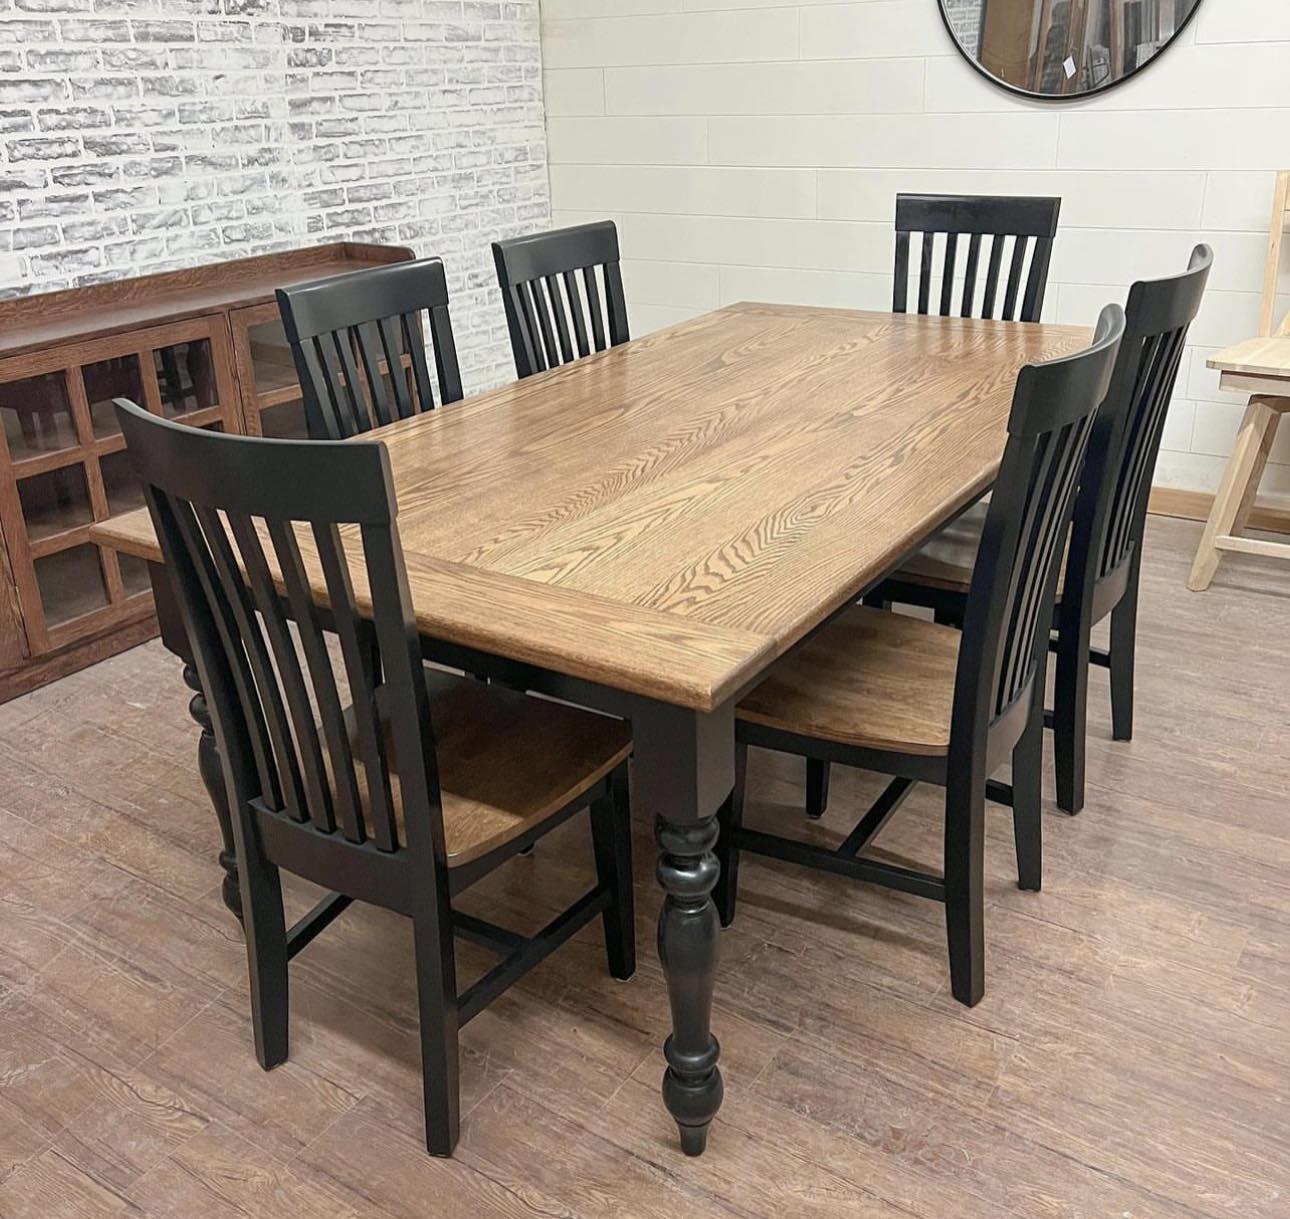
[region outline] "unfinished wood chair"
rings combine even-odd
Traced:
[[[1251,393],[1248,405],[1201,538],[1188,579],[1189,590],[1202,592],[1212,582],[1223,552],[1242,552],[1290,562],[1290,543],[1245,537],[1259,487],[1283,415],[1290,410],[1290,313],[1275,326],[1276,302],[1284,232],[1290,220],[1290,170],[1278,173],[1275,187],[1258,338],[1217,353],[1208,362],[1208,367],[1221,371],[1220,388]]]
[[[274,440],[219,435],[167,423],[120,399],[116,408],[163,550],[210,711],[233,813],[256,1053],[266,1070],[284,1061],[288,1052],[288,962],[354,899],[397,911],[412,918],[419,1007],[427,1148],[437,1155],[450,1155],[458,1137],[458,1030],[499,994],[597,915],[602,915],[610,973],[627,979],[635,965],[626,773],[631,734],[620,721],[424,668],[398,534],[388,455],[384,445]],[[598,879],[592,888],[530,939],[459,912],[452,898],[585,807],[589,808]],[[334,891],[293,928],[285,927],[279,868]],[[501,953],[500,963],[458,995],[452,938],[458,934]],[[338,641],[329,649],[323,625]],[[324,589],[328,610],[316,607]]]
[[[301,388],[308,431],[311,439],[340,440],[436,406],[427,356],[425,314],[433,352],[440,404],[461,400],[463,391],[449,312],[449,299],[442,260],[433,258],[367,268],[277,291],[276,296]]]
[[[493,243],[492,247],[518,376],[522,378],[628,341],[629,335],[616,226],[610,221],[601,221]]]
[[[1185,272],[1131,286],[1126,307],[1126,328],[1109,391],[1093,431],[1059,584],[1051,647],[1057,656],[1052,716],[1057,806],[1073,815],[1084,806],[1088,675],[1090,662],[1109,669],[1113,739],[1128,740],[1133,735],[1135,654],[1139,575],[1153,473],[1190,326],[1199,311],[1214,257],[1210,246],[1196,246]],[[986,511],[982,505],[964,514],[911,559],[876,595],[884,601],[932,607],[942,622],[961,624]],[[1091,648],[1091,627],[1110,616],[1110,648]]]
[[[1041,886],[1040,776],[1043,666],[1060,556],[1096,411],[1105,394],[1125,320],[1118,305],[1103,310],[1092,346],[1079,354],[1023,368],[1018,376],[1004,454],[967,603],[964,631],[867,606],[854,606],[784,661],[736,707],[736,783],[720,814],[720,876],[714,896],[723,925],[734,918],[740,853],[747,850],[939,900],[945,904],[953,995],[968,1006],[978,1002],[984,991],[983,871],[986,794],[1012,803],[1020,887],[1036,890]],[[752,745],[897,776],[837,849],[811,845],[743,826],[747,748]],[[945,788],[943,876],[860,856],[918,780]],[[988,778],[1010,755],[1014,766],[1011,792]]]
[[[912,234],[919,235],[917,313],[930,313],[933,283],[939,281],[939,315],[1038,321],[1042,311],[1052,249],[1061,206],[1061,198],[898,194],[896,201],[896,246],[892,311],[905,314],[908,310]],[[957,278],[960,236],[968,238],[961,285]],[[1001,303],[999,295],[1005,249],[1009,241],[1008,274]],[[943,238],[939,269],[936,265],[937,238]],[[983,243],[990,242],[982,274]]]

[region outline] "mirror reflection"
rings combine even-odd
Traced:
[[[1050,97],[1077,96],[1106,88],[1132,75],[1164,50],[1190,19],[1201,0],[940,0],[943,17],[966,57],[985,73],[1007,86],[1032,95]]]

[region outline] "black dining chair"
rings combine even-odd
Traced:
[[[1099,320],[1092,346],[1074,355],[1026,367],[1018,375],[1008,427],[1008,438],[966,607],[964,631],[865,605],[853,606],[778,665],[736,708],[736,777],[734,791],[720,812],[720,875],[714,896],[723,925],[734,919],[740,852],[750,851],[938,900],[945,904],[952,992],[961,1003],[975,1005],[984,991],[984,806],[988,795],[1012,805],[1020,886],[1037,891],[1042,879],[1040,800],[1043,663],[1061,552],[1098,403],[1104,398],[1125,322],[1121,308],[1108,305]],[[889,774],[896,778],[835,850],[748,828],[742,824],[749,745]],[[943,875],[860,857],[918,781],[945,788]],[[1011,754],[1012,790],[989,778]]]
[[[970,196],[897,194],[893,312],[908,313],[912,235],[919,235],[917,313],[930,313],[933,284],[939,278],[939,315],[1038,322],[1046,290],[1052,246],[1057,229],[1061,199],[1051,197]],[[1012,242],[1002,302],[998,300],[1007,243]],[[961,286],[958,280],[960,237],[968,237]],[[936,253],[938,243],[943,248],[938,272]],[[988,252],[982,249],[988,239]]]
[[[118,416],[158,535],[210,711],[233,813],[256,1053],[266,1070],[288,1055],[288,962],[354,899],[411,917],[418,993],[427,1148],[449,1156],[459,1136],[458,1030],[488,1003],[597,915],[602,915],[610,973],[627,979],[635,966],[626,770],[631,733],[621,721],[424,668],[398,530],[388,455],[383,444],[273,440],[213,434],[169,423],[118,399]],[[530,938],[457,911],[454,897],[585,807],[590,809],[597,884]],[[290,930],[284,925],[280,868],[334,891]],[[498,951],[500,963],[458,995],[453,935]],[[327,611],[315,601],[325,587]]]
[[[1133,732],[1135,651],[1139,580],[1149,494],[1169,403],[1172,398],[1190,326],[1199,311],[1214,257],[1207,244],[1194,248],[1186,272],[1157,280],[1134,283],[1126,305],[1126,330],[1108,395],[1094,430],[1074,514],[1050,645],[1057,656],[1052,717],[1057,805],[1073,814],[1084,806],[1088,675],[1090,662],[1109,668],[1113,740],[1129,740]],[[947,623],[961,622],[984,519],[984,508],[966,514],[915,556],[876,595],[886,601],[929,606]],[[1109,649],[1090,646],[1091,627],[1110,616]]]
[[[523,378],[628,341],[629,335],[616,226],[609,220],[495,242],[492,246],[518,377]]]
[[[452,403],[464,397],[449,311],[449,299],[442,260],[433,258],[367,268],[276,291],[276,297],[300,383],[309,437],[320,440],[339,440],[435,407],[423,319],[427,316],[440,404]]]

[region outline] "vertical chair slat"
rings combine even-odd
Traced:
[[[540,280],[535,279],[528,282],[527,287],[531,297],[534,314],[536,318],[548,368],[557,367],[561,361],[553,329],[549,305],[547,304]]]
[[[336,676],[317,608],[314,602],[294,529],[285,521],[271,520],[266,522],[286,594],[309,671],[329,756],[336,807],[339,811],[341,824],[356,824],[360,816],[361,804]],[[357,702],[351,690],[351,701]]]
[[[973,232],[970,236],[961,307],[961,317],[972,317],[976,291],[976,278],[978,269],[981,245],[981,234]]]
[[[382,372],[382,346],[378,321],[372,320],[349,328],[352,348],[356,353],[358,364],[363,380],[363,389],[367,412],[373,426],[380,426],[392,422],[398,417],[391,396],[396,370],[390,367],[388,383]]]
[[[1043,488],[1043,508],[1028,559],[1018,632],[1014,644],[1012,697],[1017,697],[1028,679],[1036,653],[1035,648],[1041,617],[1050,607],[1049,592],[1058,545],[1064,542],[1069,521],[1069,509],[1085,447],[1088,420],[1081,420],[1057,432],[1055,446],[1057,451],[1051,478]]]
[[[1027,560],[1038,530],[1038,520],[1043,508],[1043,490],[1051,484],[1056,445],[1049,435],[1036,440],[1031,471],[1021,510],[1017,547],[1011,570],[1007,575],[1003,642],[997,662],[997,681],[995,692],[994,714],[1000,714],[1012,701],[1016,665],[1017,637],[1020,629],[1025,588]]]
[[[590,355],[592,349],[589,343],[587,329],[575,269],[569,269],[562,273],[563,280],[570,307],[571,319],[579,357]]]
[[[923,315],[928,314],[931,278],[933,271],[934,247],[936,234],[932,232],[924,232],[921,236],[921,255],[919,281],[918,306],[918,312]]]
[[[257,531],[248,517],[233,513],[228,518],[256,608],[265,627],[291,722],[302,772],[309,816],[322,830],[329,832],[335,829],[331,789],[315,724],[313,707],[307,692],[296,649],[273,582]]]
[[[513,290],[518,299],[526,340],[526,351],[529,357],[529,367],[532,372],[543,371],[549,367],[547,353],[542,337],[529,285],[526,283],[516,284]]]
[[[201,587],[201,596],[211,615],[244,718],[249,728],[250,742],[261,793],[274,807],[281,808],[284,802],[276,764],[266,743],[267,731],[263,709],[247,659],[238,624],[222,591],[222,581],[212,562],[207,544],[192,506],[162,495],[162,500],[169,511],[169,520]]]
[[[447,304],[433,306],[429,312],[432,341],[436,351],[436,361],[441,405],[462,400],[463,390],[457,353]]]
[[[1139,498],[1144,492],[1149,469],[1154,461],[1165,416],[1172,393],[1184,345],[1184,332],[1177,331],[1162,337],[1160,367],[1147,410],[1134,437],[1135,445],[1130,457],[1129,477],[1124,502],[1124,530],[1121,540],[1123,554],[1128,552]]]
[[[1053,244],[1053,239],[1049,237],[1040,237],[1035,240],[1022,308],[1022,319],[1038,321],[1043,309]]]
[[[308,805],[295,747],[278,683],[275,678],[254,609],[219,515],[209,508],[194,505],[194,512],[241,639],[271,743],[284,806],[293,819],[300,821],[308,817]]]
[[[554,321],[562,362],[567,362],[577,357],[570,338],[570,332],[564,308],[559,281],[555,275],[547,275],[543,279]]]
[[[416,401],[412,410],[428,411],[435,407],[435,401],[426,354],[426,346],[419,313],[404,313],[396,319],[402,342],[411,359],[412,375],[415,385]],[[444,396],[441,383],[441,401],[452,401],[449,397]],[[434,324],[434,311],[430,314],[432,329]]]
[[[991,250],[988,263],[984,297],[981,314],[983,319],[993,319],[1001,268],[1003,249],[1005,239],[1002,235],[996,234],[991,236]]]
[[[429,747],[420,726],[431,722],[428,691],[424,679],[418,631],[404,608],[412,603],[405,571],[396,557],[402,551],[395,524],[383,527],[364,526],[361,531],[361,543],[372,596],[372,630],[385,664],[384,685],[391,706],[413,708],[416,714],[390,717],[389,733],[393,751],[399,762],[399,778],[408,842],[428,831],[432,853],[436,861],[446,860],[437,765],[434,749]],[[378,799],[373,797],[369,817],[379,846],[387,842],[397,845],[397,828],[388,783]],[[370,773],[384,774],[389,765],[382,766],[379,751],[367,765]],[[364,740],[365,758],[369,749],[381,750],[385,740],[379,735],[371,741]],[[428,825],[415,823],[422,811],[431,813]]]
[[[537,334],[536,321],[532,314],[525,285],[517,284],[507,288],[506,297],[511,302],[510,311],[514,318],[513,345],[516,345],[517,359],[524,367],[522,375],[530,375],[546,367]]]
[[[363,676],[364,689],[350,691],[357,727],[359,754],[366,772],[368,790],[367,825],[358,819],[353,826],[344,825],[346,836],[357,842],[365,841],[365,829],[370,829],[380,848],[390,852],[396,845],[393,830],[393,801],[375,713],[376,682]],[[352,684],[357,677],[367,674],[370,652],[364,646],[357,629],[358,618],[349,568],[343,543],[337,526],[314,523],[313,533],[332,611],[333,626],[340,644],[346,670]]]
[[[893,312],[903,313],[907,311],[909,266],[910,244],[910,232],[899,230],[896,234],[895,261],[893,283]]]
[[[601,272],[603,276],[611,346],[628,341],[629,336],[625,297],[621,276],[620,265],[616,259],[601,265]]]
[[[950,232],[947,236],[947,241],[942,274],[942,281],[939,313],[943,316],[949,316],[952,306],[952,294],[957,252],[958,234]]]
[[[415,371],[415,362],[410,360],[413,366],[412,370],[405,368],[404,363],[403,330],[400,317],[395,316],[377,319],[374,325],[380,337],[381,349],[388,374],[388,382],[395,410],[394,418],[402,419],[411,417],[417,411],[417,404],[413,399],[409,376],[409,371]]]
[[[1016,320],[1016,309],[1027,248],[1027,239],[1023,236],[1015,236],[1002,317],[1006,320]]]
[[[335,365],[342,380],[347,413],[343,421],[344,435],[353,435],[369,429],[371,423],[365,395],[354,356],[353,340],[348,327],[331,334],[330,338],[335,357]]]
[[[1143,342],[1132,394],[1127,432],[1123,439],[1104,546],[1102,569],[1109,572],[1124,559],[1131,528],[1132,508],[1133,455],[1140,447],[1145,415],[1149,409],[1148,397],[1162,369],[1165,351],[1165,335],[1156,335]]]
[[[266,521],[268,533],[299,638],[323,729],[323,735],[332,763],[332,775],[338,800],[356,819],[361,802],[353,768],[353,758],[334,668],[319,613],[313,599],[294,529],[286,521]]]
[[[607,346],[606,332],[601,308],[599,287],[594,266],[583,268],[583,274],[592,326],[595,347],[597,351],[604,351]]]
[[[313,392],[304,391],[306,422],[310,435],[341,435],[342,419],[338,390],[327,366],[324,350],[318,338],[312,337],[301,342],[293,349],[302,386],[316,387]]]

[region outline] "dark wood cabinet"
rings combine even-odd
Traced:
[[[0,702],[141,641],[156,632],[146,565],[91,543],[90,525],[142,503],[111,403],[122,395],[158,414],[193,426],[273,436],[304,435],[299,389],[273,295],[274,288],[413,256],[406,248],[341,243],[0,302]]]

